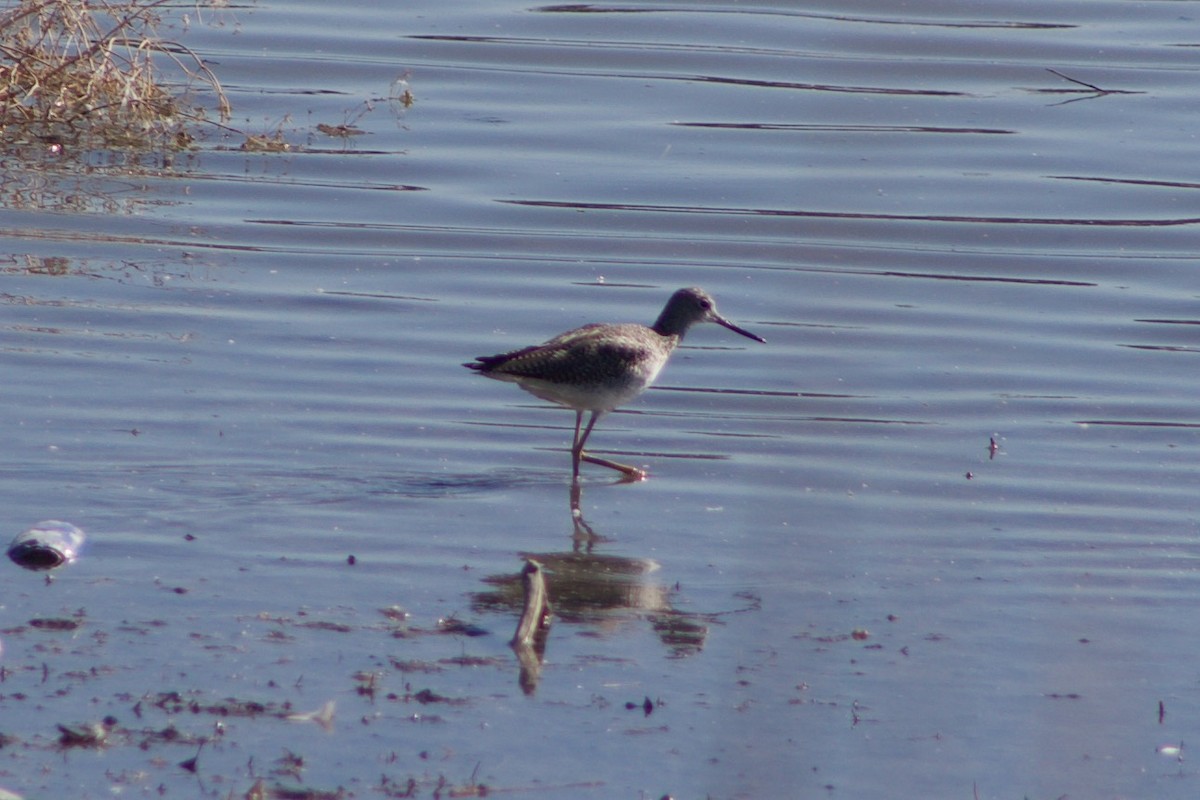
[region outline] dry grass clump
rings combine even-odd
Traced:
[[[206,109],[186,105],[193,91],[200,89],[213,96],[220,119],[228,119],[229,104],[216,77],[196,54],[179,43],[158,38],[157,30],[163,20],[158,12],[171,0],[23,0],[0,14],[0,148],[36,142],[71,143],[77,146],[143,149],[178,148],[191,142],[190,127],[206,120]]]

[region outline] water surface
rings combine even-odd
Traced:
[[[476,787],[550,796],[1192,797],[1197,603],[1197,221],[1194,114],[1196,3],[1079,2],[893,3],[413,4],[382,14],[375,4],[259,3],[192,20],[184,41],[209,59],[235,103],[235,128],[166,163],[114,154],[5,162],[2,267],[6,524],[13,535],[42,518],[68,519],[91,535],[83,557],[49,581],[10,565],[0,605],[4,719],[0,785],[25,796],[245,796],[257,783],[369,797]],[[530,344],[587,321],[652,321],[672,290],[705,286],[731,320],[769,339],[764,347],[712,326],[696,329],[651,391],[596,429],[595,451],[649,467],[651,479],[631,486],[589,470],[581,504],[595,539],[581,543],[568,512],[570,413],[462,369],[468,358]],[[558,567],[560,605],[535,691],[525,692],[508,640],[517,617],[507,583],[528,553]],[[58,724],[92,722],[114,717],[107,747],[60,750]],[[243,152],[244,134],[280,132],[292,147],[285,153]],[[337,703],[332,730],[285,717]],[[356,125],[365,135],[329,138],[316,125]],[[400,79],[414,92],[412,107],[390,100]],[[32,626],[43,618],[78,622],[70,631]]]

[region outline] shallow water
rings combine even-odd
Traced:
[[[9,566],[0,605],[2,654],[0,786],[28,797],[138,795],[244,797],[256,784],[385,797],[415,780],[419,797],[448,785],[554,796],[1192,797],[1197,603],[1197,223],[1194,111],[1196,3],[1071,2],[601,5],[408,4],[382,18],[374,4],[264,3],[193,21],[183,40],[211,60],[247,133],[284,132],[291,153],[244,153],[231,132],[166,165],[95,153],[87,162],[5,159],[0,336],[6,371],[4,474],[11,534],[47,517],[78,523],[91,537],[79,562],[46,577]],[[731,320],[769,339],[763,347],[711,325],[694,330],[651,392],[603,421],[591,441],[597,453],[649,467],[651,479],[631,486],[593,468],[582,491],[591,552],[574,537],[568,501],[570,413],[462,369],[468,358],[530,344],[587,321],[651,321],[674,288],[703,285]],[[526,553],[555,566],[558,610],[535,691],[527,695],[508,639],[518,616],[510,587]],[[57,724],[92,722],[116,718],[105,748],[60,748]],[[286,716],[337,703],[333,730]],[[315,129],[351,122],[367,133],[342,140]],[[403,77],[417,99],[410,108],[386,99]],[[69,631],[30,625],[32,619],[69,620]]]

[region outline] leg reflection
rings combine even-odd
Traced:
[[[590,553],[596,541],[602,541],[602,539],[587,522],[583,516],[581,505],[582,487],[580,481],[576,480],[571,483],[570,494],[570,510],[573,527],[572,541],[576,552],[582,549]]]

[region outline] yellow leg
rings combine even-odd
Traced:
[[[581,453],[581,460],[594,464],[610,468],[621,472],[631,481],[639,481],[644,480],[647,476],[646,471],[636,467],[625,465],[585,453]]]
[[[646,479],[646,472],[641,469],[591,455],[584,452],[583,447],[594,426],[603,412],[593,411],[586,426],[581,430],[583,411],[576,411],[576,421],[574,441],[572,449],[573,463],[573,483],[577,483],[579,479],[579,464],[583,461],[616,470],[624,474],[630,481],[639,481]]]

